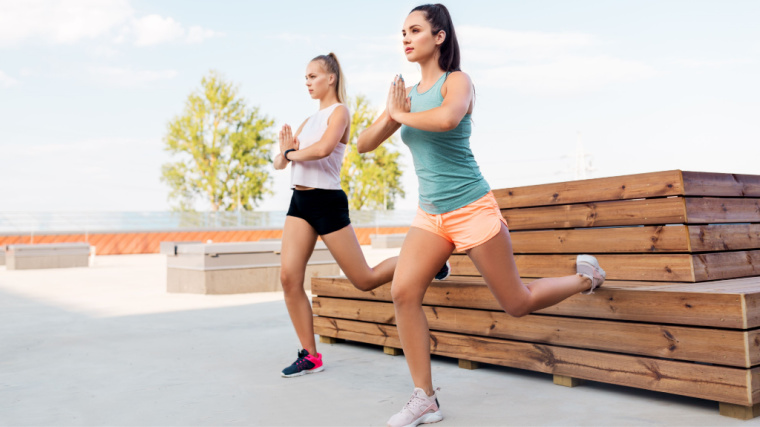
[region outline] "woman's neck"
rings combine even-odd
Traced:
[[[423,62],[418,62],[421,68],[421,76],[420,85],[424,87],[428,87],[434,85],[444,72],[440,67],[438,60],[438,55],[434,55]]]
[[[332,94],[331,95],[327,95],[323,98],[319,100],[320,102],[320,106],[319,108],[320,110],[328,107],[334,104],[339,102],[337,96],[338,95]]]

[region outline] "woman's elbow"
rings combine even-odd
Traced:
[[[443,132],[450,131],[454,129],[458,126],[461,121],[461,117],[460,119],[455,118],[451,117],[453,118],[447,118],[441,123],[440,124],[442,133]]]
[[[361,134],[357,140],[356,148],[357,147],[358,152],[363,154],[368,152],[371,151],[371,150],[367,143],[366,138],[361,138]]]

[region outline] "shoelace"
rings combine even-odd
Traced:
[[[423,397],[415,392],[406,404],[401,411],[408,410],[414,414],[416,410],[423,406],[430,398],[426,396]],[[434,390],[439,392],[440,388],[439,387]]]
[[[410,399],[402,409],[402,411],[407,410],[414,414],[425,402],[425,399],[416,393],[414,393]]]

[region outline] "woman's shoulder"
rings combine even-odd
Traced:
[[[459,84],[472,84],[471,80],[468,74],[460,70],[460,71],[449,72],[444,84],[450,83]]]
[[[330,107],[326,107],[332,109],[328,116],[328,123],[330,123],[331,119],[336,118],[343,118],[350,119],[350,112],[347,105],[340,103],[336,103]]]

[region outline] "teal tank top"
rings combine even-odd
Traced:
[[[453,211],[478,200],[490,191],[490,187],[483,177],[471,151],[469,138],[471,134],[471,114],[466,114],[456,128],[445,132],[435,132],[425,131],[403,125],[400,132],[402,140],[410,149],[419,184],[419,205],[422,210],[430,214],[440,214]],[[410,91],[411,104],[411,112],[426,111],[440,106],[444,100],[440,90],[449,73],[445,73],[429,90],[421,94],[417,92],[418,83]]]

